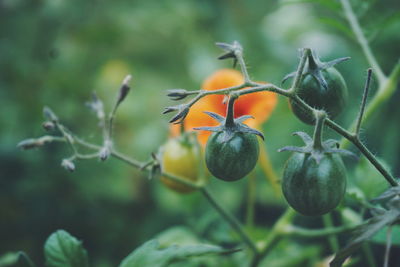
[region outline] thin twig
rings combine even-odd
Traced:
[[[378,109],[380,107],[393,95],[396,90],[399,78],[400,78],[400,61],[399,59],[385,83],[379,85],[377,92],[367,105],[363,117],[363,121],[367,121]],[[341,148],[346,148],[350,143],[348,139],[342,138],[340,145]],[[356,128],[356,119],[349,128],[349,131],[354,132]]]
[[[312,238],[320,238],[337,234],[350,231],[358,227],[360,225],[346,225],[334,227],[329,227],[321,229],[309,229],[295,226],[291,225],[288,225],[282,235],[295,237]]]
[[[335,234],[337,233],[332,234],[328,235],[328,241],[332,251],[332,253],[336,253],[338,251],[339,247],[339,243],[338,239]],[[336,229],[334,226],[332,217],[331,213],[330,213],[322,216],[324,226],[327,227],[324,229]]]
[[[267,236],[265,241],[264,241],[263,245],[258,254],[255,254],[250,264],[251,267],[256,267],[259,263],[275,246],[285,235],[286,230],[287,231],[288,227],[296,214],[294,210],[288,207],[286,210],[279,218],[275,223],[271,230]]]
[[[392,234],[392,225],[390,225],[387,230],[386,239],[386,246],[385,250],[384,263],[383,267],[388,267],[389,265],[389,259],[391,246]]]
[[[362,120],[364,113],[368,95],[370,84],[372,72],[372,69],[368,69],[367,72],[367,76],[366,83],[364,88],[362,100],[360,110],[357,118],[355,134],[356,137],[359,138],[360,128]]]
[[[307,48],[303,49],[301,58],[297,69],[296,74],[291,87],[290,91],[294,94],[296,93],[298,89],[300,84],[303,77],[303,72],[306,62],[306,61],[310,54],[311,56],[311,49]]]
[[[206,188],[201,188],[200,190],[209,202],[219,213],[231,226],[238,233],[240,237],[249,247],[254,253],[254,254],[258,254],[258,252],[257,248],[254,243],[242,228],[240,224],[235,217],[232,216],[223,209],[213,197],[210,193]]]

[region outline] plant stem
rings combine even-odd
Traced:
[[[234,53],[236,56],[242,72],[244,77],[245,83],[246,84],[250,82],[251,82],[251,80],[249,76],[245,62],[242,54],[242,50],[239,51]]]
[[[205,189],[203,184],[197,184],[190,181],[166,172],[161,172],[161,175],[167,177],[172,180],[182,183],[190,187],[200,190],[205,197],[227,223],[229,223],[241,238],[250,248],[254,253],[254,254],[258,254],[258,251],[254,243],[242,228],[239,222],[235,218],[222,208],[209,192]],[[147,162],[141,162],[119,152],[114,149],[111,151],[111,155],[129,165],[144,171],[149,171],[149,169],[145,167],[151,165]],[[102,147],[85,141],[70,134],[70,139],[64,136],[62,139],[54,137],[54,141],[62,141],[70,143],[72,147],[76,150],[76,149],[73,143],[75,142],[79,144],[84,147],[95,150],[99,151]],[[59,124],[58,125],[65,135],[68,131],[63,125]],[[77,153],[75,153],[73,157],[88,159],[85,156]],[[93,156],[90,154],[91,158]]]
[[[326,117],[326,113],[323,111],[317,110],[313,112],[316,120],[316,123],[313,135],[313,149],[318,150],[323,150],[322,141],[323,128]]]
[[[225,126],[228,127],[234,127],[235,124],[234,119],[234,103],[237,98],[238,97],[234,95],[230,95],[227,107],[226,115],[227,114],[225,122]]]
[[[384,263],[383,267],[389,267],[390,250],[391,246],[392,230],[393,225],[389,225],[391,226],[388,226],[386,237],[386,246],[385,250]]]
[[[267,180],[270,184],[272,187],[274,192],[277,197],[282,197],[281,190],[279,179],[276,173],[275,172],[270,160],[265,144],[260,146],[261,147],[259,159],[259,163],[264,173]]]
[[[364,244],[362,246],[363,251],[369,266],[372,267],[377,267],[374,256],[373,257],[373,252],[371,248],[369,243],[368,242],[364,242]]]
[[[285,236],[297,237],[308,238],[319,238],[337,234],[353,230],[354,229],[360,225],[347,225],[335,227],[329,227],[321,229],[308,229],[291,225],[288,225],[285,230],[284,233]]]
[[[254,253],[254,254],[258,254],[258,251],[254,243],[242,228],[240,224],[235,217],[232,216],[222,208],[206,188],[201,188],[200,190],[201,192],[209,202],[215,209],[224,219],[236,232],[240,237],[249,247]]]
[[[391,186],[397,186],[398,184],[396,180],[394,178],[385,168],[372,153],[368,149],[361,141],[352,134],[328,118],[325,122],[328,126],[340,134],[354,144],[360,151],[370,162],[382,175],[387,181]]]
[[[358,139],[359,137],[360,128],[364,112],[368,95],[368,91],[369,91],[371,77],[372,73],[372,69],[368,69],[366,83],[364,88],[362,100],[360,109],[359,114],[356,120],[356,124],[355,135]]]
[[[255,209],[256,191],[256,178],[254,172],[253,172],[248,175],[247,198],[246,213],[246,226],[250,228],[254,227],[254,213]]]
[[[310,112],[314,112],[314,109],[295,94],[298,86],[300,83],[302,74],[307,57],[312,51],[307,48],[303,50],[303,54],[299,63],[293,85],[290,90],[285,90],[274,85],[270,84],[261,84],[250,81],[250,82],[237,86],[214,91],[207,91],[201,90],[198,95],[187,104],[190,107],[200,99],[206,95],[219,94],[226,94],[232,91],[236,91],[247,86],[252,86],[252,88],[241,90],[235,93],[238,97],[242,95],[263,91],[269,91],[277,93],[290,98],[304,110]],[[327,118],[325,124],[351,142],[358,148],[390,184],[390,185],[394,186],[398,185],[395,179],[365,146],[361,141],[350,132],[340,126],[333,121]],[[398,76],[400,76],[400,63],[398,63],[389,78],[385,83],[385,88],[378,93],[374,98],[374,99],[367,108],[364,116],[366,120],[369,115],[389,96],[392,94],[395,89]]]
[[[287,228],[290,224],[296,214],[296,213],[293,209],[289,208],[286,209],[286,210],[275,223],[266,239],[263,244],[263,245],[258,254],[255,254],[255,255],[252,260],[250,266],[254,267],[258,266],[259,263],[272,249],[284,236]]]
[[[338,251],[339,247],[339,242],[336,236],[337,235],[332,234],[328,236],[328,241],[330,245],[332,252],[335,253]],[[335,229],[334,227],[332,218],[331,213],[330,213],[323,216],[322,217],[325,228],[330,229]]]
[[[109,130],[106,142],[108,141],[110,144],[112,140],[113,124],[113,121],[115,117],[118,108],[125,98],[130,90],[129,83],[131,79],[131,75],[127,75],[124,79],[119,90],[119,91],[116,102],[115,103],[112,110],[109,115],[109,126],[108,130]]]
[[[352,8],[348,0],[341,0],[342,7],[345,15],[355,35],[357,40],[361,47],[370,65],[374,70],[378,79],[379,84],[383,84],[387,78],[383,72],[375,57],[370,48],[367,40],[354,13]]]
[[[399,60],[391,73],[389,77],[384,83],[380,85],[377,92],[367,106],[363,115],[364,121],[367,121],[376,111],[379,108],[385,103],[385,101],[391,97],[395,91],[397,87],[397,83],[400,77],[400,62]],[[343,148],[347,148],[350,143],[348,139],[342,138],[340,145]],[[357,121],[355,120],[349,128],[350,132],[354,132],[356,128]]]
[[[296,73],[295,78],[293,79],[293,83],[290,91],[294,96],[296,94],[302,79],[302,76],[306,61],[309,56],[311,56],[312,52],[311,49],[307,48],[305,48],[304,50],[303,48],[302,56],[299,63]]]

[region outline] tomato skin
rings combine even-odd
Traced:
[[[327,90],[310,74],[306,74],[301,83],[297,92],[299,97],[312,107],[318,109],[324,109],[328,114],[329,118],[333,119],[344,110],[348,96],[348,92],[346,84],[341,74],[334,68],[330,67],[321,71],[327,83]],[[314,124],[314,117],[310,114],[307,113],[291,100],[289,100],[290,105],[293,112],[301,121],[310,125]]]
[[[163,172],[169,173],[175,175],[193,182],[197,182],[200,178],[201,161],[202,155],[200,147],[185,140],[182,137],[170,138],[164,146],[164,150],[162,154],[161,167]],[[169,177],[161,176],[161,181],[164,185],[176,192],[181,193],[190,193],[197,190],[186,185],[170,179]]]
[[[327,153],[322,158],[318,164],[314,158],[309,153],[293,153],[286,163],[283,176],[282,189],[284,195],[290,206],[303,215],[312,216],[318,216],[329,212],[337,206],[343,197],[346,189],[346,170],[340,155]]]
[[[256,135],[248,133],[238,132],[234,132],[229,140],[225,140],[225,132],[214,132],[209,138],[206,147],[206,163],[209,170],[214,176],[225,181],[235,181],[240,179],[247,175],[255,166],[257,162],[259,153],[259,144]]]

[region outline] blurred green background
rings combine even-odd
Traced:
[[[243,45],[252,78],[278,84],[285,74],[294,70],[298,61],[298,48],[307,46],[315,49],[324,61],[351,55],[351,60],[338,66],[348,84],[350,95],[349,108],[337,120],[343,125],[348,126],[357,113],[368,64],[345,20],[336,1],[240,1],[186,0],[164,1],[93,0],[89,1],[65,0],[0,0],[0,255],[9,251],[25,250],[36,262],[43,262],[42,245],[49,234],[57,229],[65,229],[83,241],[90,254],[93,266],[114,266],[137,246],[173,225],[185,225],[199,235],[217,243],[229,243],[228,226],[223,223],[199,194],[180,196],[161,186],[157,180],[148,181],[145,175],[114,159],[103,162],[96,160],[77,162],[75,173],[69,173],[60,167],[61,160],[69,156],[72,151],[66,145],[52,144],[43,148],[21,152],[15,145],[23,139],[45,135],[41,126],[43,105],[49,106],[70,129],[89,141],[101,143],[101,135],[95,115],[83,104],[89,100],[92,91],[96,91],[109,111],[114,101],[121,81],[129,73],[133,75],[132,91],[119,110],[115,126],[115,145],[121,151],[144,161],[168,138],[168,116],[160,115],[164,107],[173,104],[165,95],[165,89],[175,88],[198,89],[205,78],[216,69],[231,67],[230,62],[215,59],[221,52],[213,43],[238,41]],[[400,2],[395,0],[379,1],[352,1],[378,60],[387,74],[400,57],[399,12]],[[400,173],[399,103],[400,91],[394,95],[364,127],[363,136],[368,146],[388,164],[395,175]],[[290,133],[300,130],[311,132],[311,128],[301,123],[291,114],[285,99],[281,98],[270,120],[264,124],[265,144],[277,173],[281,174],[287,154],[275,152],[282,146],[301,143]],[[282,199],[277,198],[257,168],[257,188],[256,225],[265,228],[271,225],[286,205]],[[243,220],[245,212],[246,180],[231,184],[212,180],[210,187],[222,204]],[[322,248],[307,258],[319,259],[327,255],[324,242]],[[300,218],[308,226],[320,225],[320,219]],[[209,229],[214,223],[220,231]],[[308,240],[310,248],[318,243]],[[329,136],[339,138],[335,133],[328,132]],[[383,246],[376,246],[378,252]],[[375,81],[372,92],[376,89]]]

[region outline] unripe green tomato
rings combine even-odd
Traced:
[[[259,154],[259,146],[257,138],[254,134],[239,132],[235,132],[229,140],[225,140],[225,132],[214,132],[208,139],[206,147],[206,164],[211,174],[220,179],[227,181],[235,181],[240,179],[247,175],[255,166],[257,162]]]
[[[299,97],[312,107],[318,109],[322,109],[328,113],[329,118],[333,119],[334,118],[343,111],[347,101],[348,96],[348,92],[346,84],[342,76],[335,68],[332,67],[321,71],[327,83],[327,89],[322,86],[312,75],[306,73],[297,92]],[[314,124],[314,119],[313,115],[306,112],[304,110],[291,100],[289,100],[290,105],[293,112],[302,122],[309,124]]]
[[[201,150],[199,146],[186,141],[182,137],[169,139],[164,146],[164,150],[162,154],[162,162],[161,160],[162,171],[196,183],[200,178],[200,173],[202,158]],[[167,187],[179,193],[189,193],[197,190],[189,186],[164,176],[161,176],[161,182]]]
[[[340,155],[336,154],[325,153],[319,163],[308,153],[299,153],[295,152],[288,160],[285,166],[282,183],[282,187],[283,193],[290,206],[303,215],[312,216],[322,215],[331,211],[339,204],[346,190],[346,170]]]

